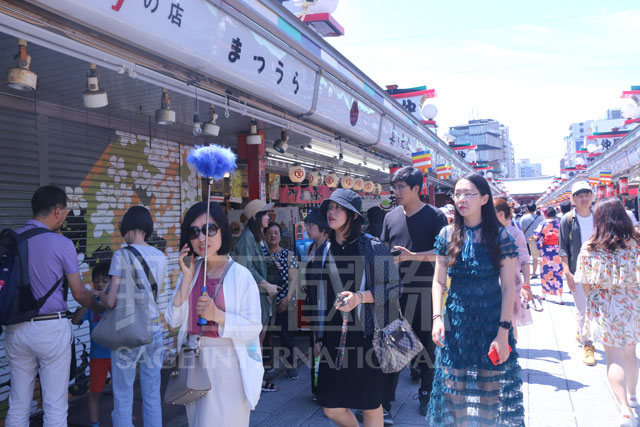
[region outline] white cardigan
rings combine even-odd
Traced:
[[[260,397],[264,371],[259,340],[259,335],[262,329],[261,318],[261,307],[258,286],[248,269],[238,263],[234,262],[227,272],[222,288],[225,304],[225,325],[218,328],[219,333],[222,338],[230,338],[233,343],[239,363],[245,395],[253,411]],[[174,307],[173,303],[177,290],[165,311],[165,318],[171,328],[180,327],[177,343],[179,347],[184,343],[188,333],[189,303],[189,298],[180,307]],[[190,293],[194,286],[202,264],[201,260],[197,263],[194,277],[190,285]],[[183,279],[181,273],[177,283]]]

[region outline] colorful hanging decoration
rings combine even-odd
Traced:
[[[418,169],[425,173],[430,172],[432,165],[431,158],[431,154],[429,150],[425,150],[420,152],[412,153],[412,159],[413,167]]]
[[[602,170],[599,175],[599,180],[601,184],[607,184],[612,182],[612,173],[608,171],[603,172]]]
[[[452,166],[450,163],[444,163],[436,166],[436,171],[438,180],[439,179],[449,179],[451,178]]]

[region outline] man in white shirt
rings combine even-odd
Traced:
[[[591,207],[593,199],[593,192],[587,181],[580,181],[573,184],[572,189],[572,199],[575,209],[563,216],[560,223],[559,244],[559,254],[561,258],[564,274],[575,302],[577,327],[576,339],[583,345],[584,353],[584,363],[589,366],[595,366],[594,348],[593,343],[583,332],[586,309],[586,297],[582,285],[574,282],[573,274],[575,273],[577,260],[582,245],[589,240],[594,231],[593,218]]]

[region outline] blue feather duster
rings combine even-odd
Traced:
[[[201,146],[196,145],[194,149],[187,155],[187,162],[191,164],[195,165],[200,175],[215,179],[222,179],[227,172],[230,173],[236,169],[236,154],[232,152],[229,148],[225,148],[217,145]]]

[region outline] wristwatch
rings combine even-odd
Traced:
[[[356,293],[359,297],[359,302],[360,304],[364,303],[364,297],[362,292],[356,292]]]
[[[511,329],[512,325],[512,322],[510,321],[500,321],[498,324],[498,326],[508,330]]]

